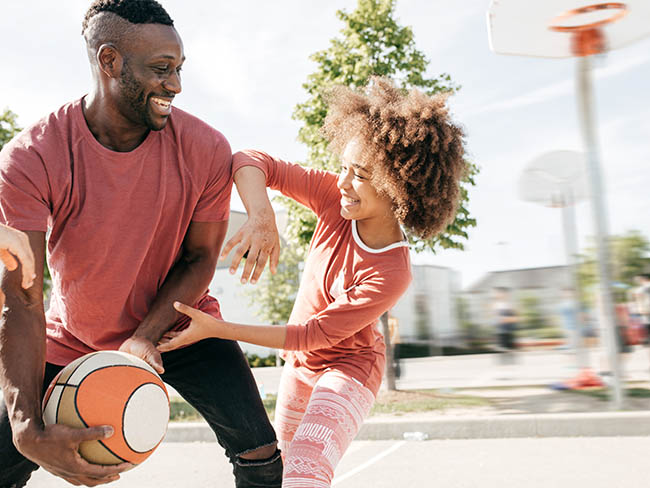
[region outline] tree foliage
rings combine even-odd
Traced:
[[[300,264],[303,258],[302,253],[296,253],[297,247],[284,245],[281,251],[280,260],[276,274],[264,272],[257,287],[252,290],[249,294],[251,301],[255,306],[259,317],[263,320],[273,324],[282,324],[287,322],[292,309],[299,283],[300,275]]]
[[[5,109],[0,115],[0,150],[7,143],[17,134],[19,133],[21,129],[18,125],[17,120],[17,115],[9,109]]]
[[[625,300],[625,287],[636,286],[633,277],[641,273],[650,273],[650,242],[647,237],[637,230],[631,230],[624,234],[611,236],[609,240],[610,260],[610,270],[613,281],[619,293],[615,293],[615,300],[620,301]],[[590,246],[581,256],[578,272],[578,277],[583,299],[587,299],[590,292],[598,281],[598,271],[595,246]]]
[[[457,91],[460,87],[452,81],[450,75],[444,73],[432,78],[426,75],[429,62],[424,53],[417,49],[411,27],[400,26],[395,16],[395,0],[359,0],[356,9],[350,13],[340,9],[336,14],[343,24],[339,36],[332,39],[329,46],[310,57],[316,64],[316,70],[309,75],[303,87],[309,97],[295,107],[293,117],[302,123],[297,139],[308,147],[307,166],[336,172],[339,162],[327,149],[327,143],[320,130],[327,114],[325,97],[331,87],[338,85],[353,87],[364,87],[372,76],[389,76],[405,89],[416,87],[429,94]],[[469,186],[474,185],[474,177],[479,171],[475,165],[469,164],[470,169],[461,189],[462,196],[456,219],[441,235],[429,240],[422,240],[409,237],[412,248],[417,251],[430,250],[435,251],[438,247],[463,249],[463,241],[468,238],[467,229],[476,225],[467,208]],[[292,248],[291,254],[303,259],[314,231],[317,219],[311,211],[287,198],[278,197],[288,210],[288,220],[286,232],[287,246]],[[261,285],[260,294],[270,293]]]

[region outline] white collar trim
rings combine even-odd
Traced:
[[[400,241],[379,249],[375,249],[371,248],[364,243],[360,237],[358,233],[356,219],[351,221],[352,228],[352,232],[355,243],[364,250],[370,253],[376,254],[385,252],[396,248],[403,247],[408,247],[408,242],[405,240]]]

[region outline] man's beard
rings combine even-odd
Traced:
[[[135,78],[128,64],[125,59],[120,76],[119,84],[120,84],[122,99],[130,116],[133,121],[144,125],[151,130],[158,131],[164,128],[165,124],[156,124],[153,120],[149,109],[148,100],[145,96],[143,87]]]

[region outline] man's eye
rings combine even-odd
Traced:
[[[153,70],[160,73],[164,73],[167,72],[168,68],[167,66],[155,66],[154,65]]]

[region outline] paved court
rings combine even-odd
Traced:
[[[503,439],[455,441],[355,441],[339,465],[334,483],[337,488],[410,488],[415,487],[476,488],[549,488],[646,488],[650,477],[650,466],[647,461],[650,444],[650,438],[632,437],[620,438]],[[229,466],[216,444],[206,443],[189,443],[185,444],[165,443],[143,465],[124,475],[121,480],[110,485],[116,488],[183,488],[234,487]],[[70,485],[39,470],[27,488],[62,488]]]

